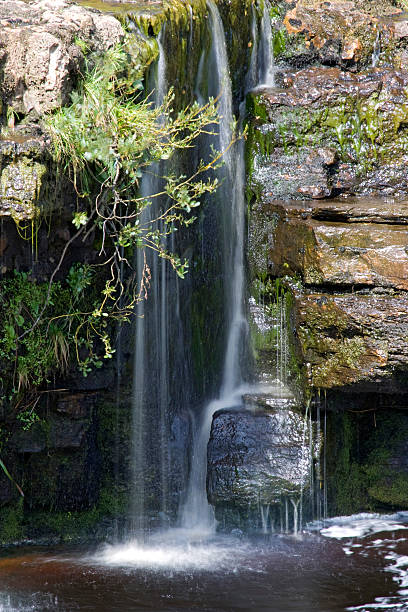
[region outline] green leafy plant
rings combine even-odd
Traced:
[[[38,398],[56,374],[65,372],[73,355],[85,377],[94,367],[98,368],[115,354],[111,339],[112,323],[118,320],[127,322],[133,314],[135,303],[146,297],[150,279],[150,271],[145,253],[148,249],[168,261],[181,278],[188,271],[188,261],[167,249],[168,235],[194,221],[193,213],[204,193],[212,193],[217,187],[217,178],[209,178],[209,171],[220,166],[223,152],[213,150],[209,160],[199,162],[190,176],[182,175],[159,176],[159,192],[145,196],[140,193],[140,181],[145,172],[162,174],[163,166],[160,162],[171,158],[175,152],[190,149],[201,134],[214,135],[218,119],[217,102],[212,99],[202,107],[195,103],[177,112],[173,111],[174,95],[171,90],[159,107],[141,95],[138,71],[133,68],[125,45],[112,47],[103,58],[88,57],[88,67],[70,105],[48,115],[45,125],[52,139],[55,161],[72,181],[79,199],[72,221],[76,231],[66,243],[48,282],[39,282],[27,273],[19,272],[0,283],[2,330],[0,337],[0,361],[4,365],[2,379],[3,396],[19,415],[24,428],[35,423]],[[99,247],[99,257],[94,265],[74,264],[65,279],[60,279],[63,262],[71,245],[92,232]],[[144,263],[141,275],[135,268],[133,253],[134,248],[142,250]],[[235,135],[227,147],[234,144]]]
[[[195,103],[177,112],[173,111],[174,95],[171,90],[161,105],[157,106],[140,94],[140,84],[124,45],[112,48],[90,68],[86,72],[78,90],[72,93],[72,104],[49,115],[46,122],[53,143],[55,159],[72,180],[78,195],[78,209],[74,214],[72,222],[78,230],[66,246],[61,259],[65,256],[69,244],[92,231],[98,234],[100,263],[96,264],[109,270],[109,277],[103,290],[101,302],[91,315],[95,320],[101,317],[128,318],[133,312],[135,302],[145,297],[150,278],[150,270],[146,261],[139,279],[133,267],[132,249],[152,250],[158,256],[167,260],[182,279],[188,269],[188,261],[167,249],[167,237],[181,226],[188,226],[194,221],[193,210],[199,206],[201,197],[217,188],[217,178],[208,178],[208,171],[219,167],[224,152],[213,151],[209,160],[199,162],[191,176],[181,175],[159,176],[160,191],[146,196],[140,194],[140,182],[144,172],[159,173],[163,170],[157,162],[170,159],[175,152],[191,148],[202,133],[212,135],[218,120],[217,102],[213,98],[203,107]],[[123,265],[129,270],[133,282],[124,287],[122,275]],[[112,354],[106,336],[100,336],[107,350],[105,358]],[[61,265],[61,260],[50,280],[50,287]],[[45,314],[42,310],[33,325]],[[145,215],[147,207],[152,211]]]

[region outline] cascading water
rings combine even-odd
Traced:
[[[262,19],[258,28],[258,14],[257,7],[254,3],[251,8],[251,56],[249,68],[246,77],[246,92],[257,87],[275,87],[275,73],[276,69],[274,60],[273,47],[273,35],[271,18],[270,13],[271,7],[268,0],[265,0],[263,4]]]
[[[240,388],[243,378],[241,368],[244,349],[243,342],[247,328],[247,323],[244,311],[244,237],[245,219],[243,142],[238,142],[230,149],[230,144],[233,138],[233,130],[231,126],[232,108],[232,92],[224,29],[217,7],[212,2],[208,2],[212,40],[211,60],[208,64],[209,74],[213,74],[213,81],[209,86],[209,94],[221,92],[219,104],[219,149],[225,151],[223,173],[224,182],[220,190],[219,201],[223,203],[223,251],[226,303],[228,307],[227,318],[230,322],[224,364],[222,384],[219,399],[209,403],[205,409],[195,435],[190,478],[186,502],[182,510],[181,525],[188,529],[197,529],[203,532],[211,532],[215,530],[215,521],[212,507],[208,504],[206,489],[207,449],[213,414],[222,407],[230,407],[240,403]]]
[[[248,326],[245,309],[245,263],[244,259],[245,211],[244,183],[245,179],[244,144],[243,138],[231,146],[237,128],[232,125],[233,109],[232,91],[225,37],[222,21],[216,5],[210,0],[208,4],[211,47],[202,53],[198,69],[196,93],[201,104],[210,96],[219,96],[219,136],[209,144],[224,152],[224,164],[220,172],[221,185],[217,193],[220,240],[222,244],[222,262],[224,285],[225,320],[228,326],[225,342],[224,366],[218,399],[209,402],[198,419],[195,429],[189,479],[185,501],[180,510],[179,524],[185,533],[212,534],[216,525],[213,508],[208,503],[206,490],[207,448],[213,415],[218,409],[242,406],[242,394],[252,388],[245,382],[244,369],[247,346]],[[133,524],[138,532],[150,527],[147,523],[146,500],[149,496],[149,473],[156,469],[155,478],[161,489],[159,514],[162,518],[166,515],[168,502],[169,422],[169,322],[171,318],[168,301],[170,277],[167,273],[165,262],[153,258],[148,263],[152,278],[147,301],[139,302],[135,341],[134,397],[134,487]],[[268,8],[265,3],[261,29],[260,44],[256,43],[249,72],[257,65],[256,73],[259,80],[271,81],[273,61],[270,57],[272,34]],[[160,105],[166,92],[166,72],[165,57],[159,41],[160,55],[156,70],[154,102]],[[164,174],[163,168],[155,166],[142,178],[141,195],[148,197],[160,190],[160,175]],[[160,207],[160,201],[146,209],[144,223],[148,223],[153,210]],[[145,265],[144,255],[140,253],[137,264],[139,277]],[[149,446],[157,450],[153,465],[149,464]],[[180,300],[176,299],[172,305],[177,311]],[[159,520],[156,526],[166,526],[166,521]],[[177,278],[174,282],[177,296],[178,284]],[[151,415],[153,403],[156,408]],[[254,40],[257,35],[253,27]]]
[[[137,306],[133,387],[133,491],[132,524],[135,532],[140,532],[149,527],[154,513],[154,526],[162,526],[168,524],[170,514],[176,512],[169,467],[172,453],[172,426],[176,417],[175,412],[191,402],[190,373],[186,372],[181,385],[174,381],[173,371],[177,369],[182,377],[187,354],[182,342],[183,332],[180,314],[180,289],[177,277],[164,258],[158,259],[155,254],[138,250],[136,254],[136,267],[139,280],[145,274],[149,277],[146,288],[146,299],[142,299]],[[152,203],[144,209],[140,222],[140,227],[148,227],[161,211],[167,207],[166,197],[153,197],[163,189],[163,176],[170,171],[167,163],[161,161],[148,168],[141,179],[140,194]],[[159,56],[155,68],[151,75],[150,98],[155,106],[161,105],[167,92],[165,55],[161,41],[164,34],[163,30],[158,38]],[[163,221],[154,222],[161,234],[163,247],[175,251],[174,236],[163,236]],[[178,473],[176,478],[183,479],[183,474]],[[170,342],[170,337],[179,340]]]

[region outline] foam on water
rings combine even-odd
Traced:
[[[399,587],[395,594],[376,597],[371,603],[345,608],[350,612],[369,612],[379,610],[408,610],[408,556],[404,554],[398,554],[394,550],[398,544],[407,542],[405,538],[384,538],[369,539],[374,535],[404,530],[408,530],[408,512],[399,512],[387,515],[362,513],[357,515],[337,517],[323,521],[316,521],[308,525],[308,530],[318,532],[325,537],[341,540],[346,540],[343,549],[346,556],[355,554],[366,558],[371,550],[377,555],[384,560],[384,571],[393,573],[393,580]],[[356,538],[360,539],[359,544],[354,543]]]
[[[58,596],[48,593],[44,594],[38,593],[33,593],[30,597],[13,594],[0,593],[0,612],[38,612],[39,610],[43,611],[54,610],[58,609]]]
[[[319,531],[322,536],[336,539],[365,537],[377,533],[408,529],[408,512],[399,512],[394,514],[386,515],[363,513],[355,515],[337,517],[321,521],[315,521],[307,526],[308,531]]]

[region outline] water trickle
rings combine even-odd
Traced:
[[[376,67],[378,63],[380,58],[381,48],[381,35],[380,30],[377,30],[376,38],[374,42],[374,44],[371,63],[372,67]]]
[[[275,87],[275,66],[273,48],[273,35],[270,14],[270,5],[268,0],[265,0],[264,5],[260,31],[259,55],[258,78],[258,82],[262,86]]]
[[[293,534],[296,535],[298,534],[298,523],[299,511],[298,511],[300,500],[298,499],[290,498],[293,508]]]
[[[282,386],[288,383],[288,348],[287,325],[287,318],[285,294],[277,289],[276,308],[277,312],[276,317],[276,378]]]
[[[260,508],[261,517],[262,529],[262,533],[267,535],[268,531],[268,522],[270,510],[270,505],[268,504],[266,505],[261,505]]]
[[[323,518],[327,520],[328,514],[328,509],[327,486],[327,421],[326,390],[325,393],[324,420],[323,445]]]
[[[193,10],[190,4],[188,5],[189,17],[189,48],[192,49],[193,41],[193,36],[194,32],[193,25]]]
[[[258,77],[258,50],[259,46],[258,35],[258,17],[256,7],[253,3],[251,9],[251,53],[250,64],[246,79],[246,85],[245,90],[249,91],[255,87],[259,80]]]

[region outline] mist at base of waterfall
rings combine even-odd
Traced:
[[[118,546],[106,546],[93,557],[94,561],[111,566],[117,566],[169,571],[173,572],[204,571],[235,571],[240,565],[244,564],[251,546],[248,542],[241,542],[235,538],[227,536],[216,536],[208,530],[175,528],[151,536],[144,540],[134,540]]]

